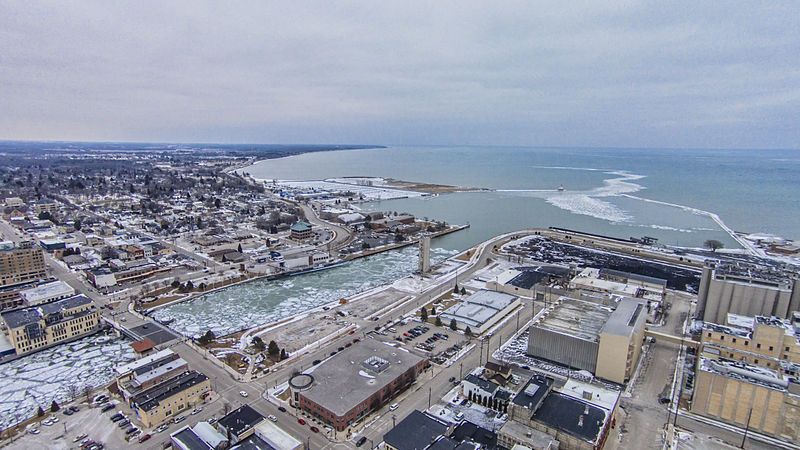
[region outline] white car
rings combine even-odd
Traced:
[[[245,391],[241,391],[239,392],[240,396],[247,398],[249,394]]]
[[[269,415],[268,418],[270,421],[277,422],[277,417],[273,415]]]
[[[390,411],[395,411],[400,406],[396,403],[393,403],[389,408]]]
[[[202,412],[203,409],[204,408],[200,407],[192,410],[191,415],[195,415],[201,412]]]

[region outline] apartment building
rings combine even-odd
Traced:
[[[16,247],[0,249],[0,287],[9,286],[38,280],[46,277],[45,264],[43,252],[41,248],[33,246],[31,242],[21,242]]]
[[[17,356],[37,351],[47,347],[95,332],[100,322],[100,314],[92,300],[82,294],[71,297],[31,307],[18,309],[2,313],[2,319],[8,339],[15,349]]]

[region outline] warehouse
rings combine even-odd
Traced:
[[[532,356],[590,372],[600,378],[619,383],[627,382],[634,370],[640,356],[646,316],[644,304],[634,299],[624,298],[613,308],[567,297],[560,297],[558,301],[543,311],[531,326],[529,331],[528,354]]]
[[[445,323],[455,320],[459,329],[465,329],[469,327],[473,333],[481,334],[490,328],[500,320],[511,312],[521,304],[519,298],[509,294],[485,290],[480,290],[447,309],[440,316]]]

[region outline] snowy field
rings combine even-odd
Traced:
[[[352,183],[344,183],[332,180],[324,180],[320,181],[278,181],[278,185],[283,187],[296,194],[325,192],[334,193],[352,192],[359,196],[363,196],[365,200],[386,200],[413,197],[421,197],[425,195],[423,193],[392,188],[376,186],[360,185]]]
[[[230,287],[189,301],[159,309],[153,315],[157,320],[176,319],[168,326],[184,336],[197,336],[210,329],[219,336],[277,321],[401,278],[413,273],[418,267],[418,251],[414,246],[399,250],[391,251],[353,261],[343,266],[323,271],[270,281],[255,281]],[[431,259],[434,264],[458,252],[441,249],[431,249]]]
[[[134,360],[134,354],[127,340],[113,336],[95,335],[67,344],[44,350],[0,366],[0,429],[32,417],[40,405],[47,411],[53,399],[60,403],[70,400],[75,392],[81,396],[84,386],[97,387],[107,385],[114,377],[113,370],[115,366]]]

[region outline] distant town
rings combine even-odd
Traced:
[[[715,437],[750,448],[797,448],[800,434],[800,270],[791,257],[800,251],[793,243],[753,243],[758,252],[723,252],[719,242],[708,242],[705,250],[665,247],[649,236],[625,239],[562,228],[536,228],[502,234],[456,254],[433,259],[436,238],[470,227],[402,211],[370,209],[370,201],[429,196],[474,189],[368,176],[309,181],[257,180],[245,169],[259,159],[329,148],[275,147],[268,156],[241,149],[189,151],[180,148],[148,149],[109,146],[105,148],[20,149],[4,153],[0,176],[0,445],[11,448],[216,449],[569,450],[676,448],[690,435],[699,442]],[[190,331],[179,329],[167,309],[231,289],[319,276],[376,255],[405,248],[418,252],[416,270],[395,280],[305,308],[297,306],[278,319],[220,329],[204,322]],[[211,307],[220,314],[232,306],[223,299]]]

